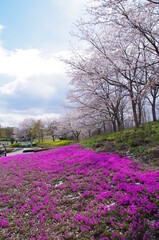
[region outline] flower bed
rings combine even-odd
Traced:
[[[0,239],[93,239],[153,239],[157,239],[159,232],[159,171],[155,172],[149,169],[145,170],[141,168],[139,164],[133,162],[127,158],[120,158],[118,155],[106,153],[95,153],[94,151],[85,149],[78,145],[69,146],[54,149],[44,152],[34,153],[9,157],[2,157],[0,160]]]

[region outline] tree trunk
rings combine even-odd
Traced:
[[[131,98],[132,107],[134,120],[136,128],[140,127],[139,126],[138,118],[137,117],[136,104],[134,100],[132,99]]]
[[[74,138],[75,136],[76,141],[79,141],[79,138],[81,131],[77,132],[73,132]]]
[[[52,137],[53,143],[55,140],[55,136],[53,134]]]
[[[106,134],[106,126],[104,122],[103,121],[103,126],[104,134]]]
[[[88,131],[89,139],[91,136],[91,130]]]
[[[141,125],[142,113],[141,100],[138,104],[138,119],[139,125]]]
[[[118,116],[117,119],[118,131],[122,130],[121,126],[121,122]]]
[[[156,101],[155,100],[157,99],[153,99],[152,109],[152,113],[153,121],[156,121],[157,120],[156,115]]]
[[[124,130],[124,114],[122,109],[121,112],[121,130]]]
[[[130,82],[130,88],[129,93],[131,101],[132,108],[134,121],[135,123],[136,128],[140,127],[139,126],[139,124],[137,114],[136,105],[136,101],[134,99],[134,94],[132,88],[132,82]]]
[[[113,128],[113,132],[116,132],[117,131],[116,126],[116,122],[114,121],[112,121]]]

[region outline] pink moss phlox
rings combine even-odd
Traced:
[[[22,239],[76,239],[80,238],[91,239],[134,239],[149,239],[153,234],[153,239],[157,237],[159,226],[159,214],[158,210],[159,190],[159,171],[148,170],[143,170],[138,163],[135,163],[126,157],[122,158],[116,154],[102,153],[98,154],[91,150],[87,150],[77,144],[71,146],[56,148],[48,151],[31,154],[8,157],[1,157],[0,162],[0,235],[7,237],[7,239],[12,239],[18,236]]]

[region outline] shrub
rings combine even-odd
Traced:
[[[51,147],[64,146],[69,145],[74,142],[71,140],[62,140],[60,141],[53,141],[55,142],[51,141],[41,142],[42,143],[38,144],[40,146]]]
[[[20,143],[14,143],[13,142],[12,147],[20,147]]]
[[[32,147],[36,147],[37,145],[37,143],[32,143]]]

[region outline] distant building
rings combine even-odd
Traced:
[[[7,148],[7,146],[11,146],[11,141],[7,141],[3,140],[5,141],[1,140],[0,141],[0,148],[3,147],[4,144]]]

